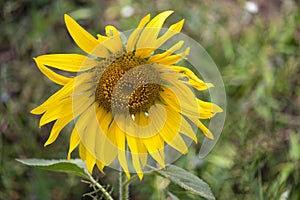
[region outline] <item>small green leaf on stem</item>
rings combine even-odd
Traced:
[[[71,159],[70,161],[66,160],[54,160],[36,159],[15,159],[19,162],[26,165],[42,169],[59,172],[62,172],[79,176],[86,179],[90,179],[90,177],[88,172],[85,166],[85,163],[80,159]]]
[[[210,200],[214,200],[215,198],[211,191],[211,190],[207,183],[206,184],[203,180],[187,171],[181,168],[177,167],[173,165],[169,165],[166,169],[156,170],[159,175],[164,177],[168,179],[172,182],[178,185],[186,190]]]
[[[105,199],[109,200],[113,200],[113,199],[108,191],[101,184],[96,181],[88,171],[84,162],[80,159],[62,160],[55,160],[35,159],[15,159],[19,162],[26,165],[42,169],[59,172],[62,172],[79,176],[83,178],[87,179],[96,187],[103,193]]]

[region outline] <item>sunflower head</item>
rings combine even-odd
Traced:
[[[104,108],[110,111],[113,109],[118,112],[128,112],[132,114],[143,111],[146,112],[155,102],[159,95],[159,91],[161,90],[160,84],[161,80],[159,74],[151,64],[148,64],[146,58],[136,57],[133,52],[129,52],[122,55],[111,62],[99,76],[95,94],[95,101],[103,105]]]
[[[165,166],[166,145],[183,155],[188,152],[187,138],[197,142],[196,131],[193,127],[201,129],[205,136],[210,139],[214,138],[213,134],[205,127],[201,120],[210,118],[223,110],[218,106],[209,102],[202,101],[194,94],[194,90],[199,91],[207,89],[213,85],[200,80],[189,68],[175,64],[187,56],[190,49],[188,48],[178,53],[184,42],[180,40],[167,49],[156,51],[164,44],[179,33],[183,26],[183,20],[172,25],[161,35],[161,30],[165,20],[174,11],[165,11],[150,19],[150,15],[145,16],[140,22],[137,28],[129,35],[128,39],[123,39],[120,32],[113,26],[105,26],[106,35],[98,34],[96,38],[90,34],[69,16],[65,14],[65,22],[68,30],[75,43],[87,54],[51,54],[39,56],[35,60],[38,67],[50,80],[62,86],[59,90],[38,107],[32,110],[32,114],[42,114],[40,125],[55,121],[48,140],[44,145],[48,145],[55,141],[63,127],[73,121],[74,127],[70,137],[69,158],[72,151],[79,145],[79,155],[86,163],[88,169],[91,173],[95,165],[102,171],[104,167],[117,161],[129,178],[132,170],[142,178],[146,164],[152,160],[161,167]],[[51,68],[69,72],[77,72],[76,76],[67,76],[52,70]]]

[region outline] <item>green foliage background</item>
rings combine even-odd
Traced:
[[[197,0],[185,1],[144,1],[115,0],[111,1],[79,0],[73,2],[60,0],[8,1],[0,0],[0,95],[0,199],[80,199],[83,194],[92,191],[86,183],[80,182],[80,178],[68,175],[44,171],[27,167],[16,162],[14,158],[31,158],[60,159],[66,157],[70,130],[66,127],[55,143],[44,149],[43,145],[51,128],[51,124],[38,129],[38,117],[28,114],[31,110],[59,88],[39,72],[32,59],[39,55],[50,53],[82,53],[67,33],[63,20],[63,13],[69,13],[94,34],[104,32],[104,25],[113,24],[121,30],[128,30],[136,27],[140,18],[148,13],[154,14],[167,9],[176,10],[172,18],[168,20],[167,25],[182,18],[186,19],[183,32],[198,41],[208,52],[216,63],[223,77],[227,95],[227,116],[223,132],[214,150],[203,161],[197,158],[198,146],[193,146],[188,154],[177,161],[176,165],[184,168],[205,180],[211,187],[217,199],[278,199],[287,195],[289,199],[300,199],[300,71],[299,54],[300,32],[300,17],[299,2],[290,0],[280,1],[281,0],[270,1],[256,0],[260,11],[256,14],[250,14],[244,9],[245,1],[238,0],[204,1]],[[131,199],[163,199],[167,196],[175,195],[181,199],[197,199],[196,196],[184,194],[179,188],[160,177],[146,176],[142,182],[134,181],[130,189]],[[117,176],[115,171],[108,169],[105,176],[95,170],[95,174],[102,184],[110,184],[110,188],[116,188]],[[120,10],[127,5],[131,5],[135,11],[134,15],[128,18],[122,17]],[[112,195],[118,197],[117,188]]]

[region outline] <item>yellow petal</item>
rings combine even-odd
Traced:
[[[81,147],[82,151],[80,156],[86,159],[87,166],[91,172],[96,163],[100,171],[103,172],[104,166],[109,165],[113,161],[116,156],[117,152],[115,146],[111,146],[111,137],[109,141],[107,136],[103,134],[98,124],[97,117],[97,115],[101,116],[104,114],[103,109],[99,108],[95,111],[92,105],[77,121],[76,126],[80,134],[81,144],[85,148]],[[113,138],[115,135],[110,133]],[[95,112],[97,113],[96,116]]]
[[[212,85],[214,84],[202,82],[198,82],[196,79],[196,81],[192,79],[189,79],[187,83],[193,87],[194,88],[200,91],[203,90],[205,90],[214,86]]]
[[[76,117],[80,114],[90,105],[91,105],[94,100],[94,99],[90,93],[78,93],[75,95],[71,96],[72,92],[72,83],[71,86],[67,84],[59,91],[52,96],[45,102],[43,104],[31,111],[34,114],[40,114],[44,113],[40,120],[40,126],[41,126],[50,122],[68,115],[72,115]],[[83,86],[85,85],[84,83]],[[90,87],[89,85],[88,88]]]
[[[36,58],[36,61],[44,65],[53,67],[62,70],[66,71],[75,72],[84,71],[92,68],[100,64],[95,60],[82,55],[76,54],[49,54],[47,55],[43,55]]]
[[[32,110],[31,111],[32,114],[37,114],[35,115],[41,114],[45,112],[49,106],[50,105],[54,104],[58,101],[67,97],[71,95],[74,83],[74,79],[70,79],[72,80],[65,85],[58,91],[50,97],[42,104],[36,108]]]
[[[131,117],[129,116],[127,116],[125,120],[125,124],[121,124],[121,128],[123,125],[126,128],[121,130],[126,130],[126,138],[129,137],[133,137],[128,139],[135,140],[137,145],[132,147],[133,149],[132,151],[138,155],[141,162],[142,168],[146,165],[148,156],[146,147],[144,145],[140,138],[138,137],[138,133],[135,133],[140,130],[130,127],[130,121],[132,121]],[[137,137],[134,137],[135,136]]]
[[[106,26],[106,28],[105,28],[107,36],[109,36],[110,39],[109,39],[104,42],[103,41],[103,45],[111,51],[111,53],[115,54],[116,53],[122,51],[122,42],[118,31],[114,26],[108,25],[110,26]]]
[[[156,62],[162,64],[167,65],[171,65],[176,63],[187,56],[189,53],[190,49],[188,46],[184,52],[177,54],[172,55],[165,57],[162,58],[158,60],[156,60]]]
[[[38,62],[36,58],[34,58],[35,61],[40,71],[45,75],[52,81],[55,83],[60,84],[58,85],[63,85],[67,84],[71,79],[72,81],[72,78],[69,78],[56,73],[48,68],[44,65],[42,63]]]
[[[92,87],[91,84],[90,80],[93,74],[89,73],[84,73],[74,78],[69,82],[65,85],[58,91],[50,97],[42,104],[36,108],[31,111],[32,114],[41,114],[47,111],[47,110],[51,112],[57,109],[58,105],[62,104],[67,101],[72,99],[70,99],[70,98],[73,92],[73,97],[72,101],[73,105],[73,108],[81,108],[84,103],[88,104],[91,99],[92,99],[90,94],[84,91]]]
[[[167,117],[165,122],[165,126],[161,129],[159,133],[166,143],[167,143],[172,147],[180,152],[184,154],[188,151],[187,147],[184,142],[179,133],[181,122],[181,115],[177,112],[174,110],[167,107],[164,107],[167,113]],[[164,108],[159,107],[162,109]]]
[[[101,43],[94,37],[90,34],[76,22],[76,21],[66,14],[64,16],[66,26],[71,36],[77,45],[84,51],[89,54],[94,55],[98,57],[104,58],[108,56],[108,52],[107,51],[104,47],[100,45]]]
[[[86,151],[86,158],[85,162],[86,160],[86,165],[88,170],[90,174],[92,174],[94,166],[95,166],[96,162],[96,160],[94,156],[88,151]]]
[[[132,161],[135,169],[140,180],[142,180],[143,176],[143,172],[140,166],[139,155],[139,154],[132,153],[131,156],[132,154]]]
[[[130,174],[128,168],[127,160],[126,156],[125,141],[125,134],[116,124],[115,131],[116,129],[115,134],[116,138],[115,138],[118,149],[118,159],[121,166],[126,174],[129,180],[130,176]],[[125,119],[123,116],[124,119],[120,119],[119,123],[124,123],[125,121]],[[112,123],[116,123],[114,120]]]
[[[103,118],[99,118],[97,114],[98,120],[100,124],[97,128],[97,132],[96,136],[95,141],[97,141],[97,145],[95,146],[95,150],[96,158],[105,165],[110,165],[112,161],[116,158],[118,151],[115,138],[116,138],[115,133],[116,127],[115,129],[115,124],[111,123],[112,121],[112,116],[111,112],[109,112],[105,114]],[[110,149],[109,150],[109,151],[106,150]]]
[[[53,104],[46,107],[46,111],[41,118],[40,121],[39,125],[41,126],[57,119],[64,117],[68,115],[72,115],[74,119],[75,118],[85,110],[94,100],[95,99],[91,98],[87,95],[81,94],[83,95],[74,96],[73,98],[77,99],[75,100],[70,98],[66,98],[61,100],[59,100]]]
[[[148,57],[151,53],[152,51],[156,49],[155,44],[156,46],[156,40],[164,22],[168,16],[172,14],[175,11],[165,11],[155,16],[147,25],[143,30],[138,41],[137,40],[136,51],[136,55],[139,56],[144,57]]]
[[[94,155],[96,159],[96,163],[99,170],[103,173],[104,173],[103,169],[105,166],[105,164],[99,160],[99,155],[97,155],[97,148],[102,144],[99,144],[98,139],[103,136],[103,134],[99,132],[101,131],[98,124],[98,119],[94,119],[92,120],[96,120],[92,125],[91,123],[89,127],[88,125],[87,133],[94,133],[92,138],[91,136],[90,138],[91,146],[89,147],[90,149],[93,148],[92,152],[94,152]],[[101,108],[97,106],[99,105],[95,105],[96,113],[97,116],[92,116],[95,117],[100,117],[100,118],[104,117],[105,113],[105,111]],[[97,135],[100,133],[100,136]],[[105,135],[104,137],[106,137]]]
[[[147,150],[144,145],[142,141],[140,140],[137,141],[138,150],[140,153],[138,155],[141,162],[142,167],[146,167],[145,166],[147,162],[148,154],[147,155]]]
[[[183,83],[181,87],[184,89],[181,91],[174,87],[163,87],[164,91],[161,93],[161,97],[166,104],[176,111],[188,117],[196,117],[202,119],[206,119],[210,118],[215,115],[215,114],[217,110],[219,113],[218,106],[207,101],[207,105],[203,106],[204,102],[197,99],[196,98],[194,94],[190,91],[189,92],[189,88],[183,88],[186,87]],[[211,110],[214,109],[216,110]]]
[[[159,59],[160,60],[170,55],[181,48],[184,42],[185,41],[180,41],[174,45],[166,51],[165,52],[160,54],[156,54],[152,56],[148,59],[150,61],[148,62],[155,63],[159,63]]]
[[[157,124],[160,124],[154,120],[156,119],[160,119],[163,115],[160,111],[159,106],[153,106],[153,107],[149,112],[149,118],[150,116],[152,123],[153,121],[153,127],[150,128],[154,130],[150,130],[152,131],[156,131],[156,134],[149,137],[143,137],[137,138],[139,143],[140,142],[144,144],[144,146],[152,157],[163,167],[165,166],[163,155],[160,154],[160,151],[164,149],[164,142],[158,132],[162,127],[159,125]],[[129,131],[130,135],[139,135],[136,133],[132,133],[132,131]],[[138,149],[139,151],[137,152],[141,153],[142,152]],[[148,133],[145,135],[147,135],[151,136]],[[166,117],[163,117],[163,118],[164,119]],[[127,129],[126,132],[128,132]],[[143,155],[145,154],[140,154]]]
[[[80,138],[77,132],[77,130],[78,129],[74,128],[71,134],[70,139],[69,149],[67,159],[70,160],[71,156],[71,154],[74,150],[80,143]]]
[[[107,40],[109,39],[109,37],[101,35],[102,34],[97,34],[97,40],[102,43]]]
[[[104,174],[103,168],[106,166],[101,162],[97,160],[96,159],[96,164],[99,170]]]
[[[149,14],[145,16],[140,22],[138,26],[131,34],[128,39],[126,48],[127,52],[132,52],[134,49],[138,38],[140,33],[143,29],[143,28],[150,19],[150,14]]]
[[[185,77],[189,79],[198,79],[198,78],[189,68],[181,66],[171,65],[172,66],[168,65],[160,64],[159,63],[154,65],[155,68],[162,73],[171,73],[177,76],[176,77],[176,78]],[[204,82],[203,81],[199,79],[200,82]],[[159,55],[158,53],[157,55]],[[149,59],[150,61],[150,58]]]
[[[72,102],[70,98],[68,98],[59,102],[58,105],[54,105],[53,104],[52,109],[48,109],[43,115],[40,120],[39,126],[42,126],[50,122],[55,120],[66,116],[67,115],[72,115]]]
[[[195,94],[183,83],[175,79],[175,80],[168,78],[169,83],[173,85],[166,86],[162,86],[164,90],[161,95],[162,99],[169,105],[174,109],[181,113],[185,114],[189,114],[190,112],[194,113],[199,113],[197,111],[198,104],[196,100]],[[195,108],[196,108],[196,112],[195,112]]]
[[[95,163],[96,165],[96,161],[95,159],[85,147],[82,143],[80,143],[79,150],[79,154],[82,160],[85,161],[86,161],[86,166],[90,174],[91,172],[91,175],[93,170]]]
[[[172,85],[167,86],[163,86],[164,91],[161,94],[162,99],[175,110],[187,116],[196,117],[198,117],[202,119],[207,119],[213,117],[216,113],[221,112],[222,112],[222,109],[218,106],[217,105],[210,102],[205,102],[200,100],[196,98],[194,94],[190,88],[182,82],[178,80],[173,78],[175,76],[172,74],[164,74],[162,77]]]
[[[80,158],[84,161],[86,160],[86,150],[83,144],[81,143],[80,142],[79,149],[79,154]]]
[[[207,119],[212,117],[217,113],[223,112],[223,109],[219,107],[219,106],[215,104],[210,102],[206,102],[199,99],[197,99],[199,112],[200,114],[199,118],[203,119]]]
[[[142,138],[141,140],[144,144],[151,156],[156,160],[159,165],[163,168],[165,167],[164,157],[163,156],[159,151],[164,149],[164,143],[160,135],[159,134],[150,138]]]
[[[106,137],[103,135],[101,139],[100,137],[98,138],[103,140],[100,142],[102,143],[98,144],[102,146],[102,152],[101,150],[103,160],[105,164],[108,163],[110,164],[116,157],[117,156],[118,148],[117,144],[116,143],[116,126],[113,122],[109,128]],[[109,148],[109,152],[107,151]]]
[[[98,108],[100,109],[99,111],[99,115],[97,112],[97,117],[99,124],[100,122],[100,127],[102,131],[101,132],[106,134],[108,131],[109,125],[111,124],[112,120],[113,116],[112,118],[112,114],[111,112],[107,112],[102,108]]]
[[[141,180],[143,176],[143,174],[139,159],[139,152],[136,139],[134,137],[127,135],[126,136],[127,142],[130,150],[131,152],[132,160],[134,168],[138,175]]]
[[[50,135],[48,139],[44,145],[45,146],[46,146],[54,142],[58,136],[61,130],[71,121],[72,121],[73,117],[74,116],[70,115],[59,119],[57,119],[52,128]]]
[[[94,149],[95,143],[95,135],[98,133],[94,131],[97,123],[97,120],[93,114],[94,110],[94,108],[95,107],[91,106],[79,116],[75,124],[75,129],[76,127],[81,142],[85,147],[87,151],[94,156],[95,156],[95,147]]]
[[[173,69],[179,72],[183,72],[186,78],[188,78],[188,84],[197,89],[198,90],[205,90],[211,87],[213,87],[213,84],[209,83],[206,83],[200,79],[189,69],[185,67],[179,66],[172,66]]]
[[[179,131],[181,131],[179,132],[194,140],[195,143],[198,143],[197,138],[194,132],[194,131],[189,123],[184,119],[182,119],[180,129]]]
[[[198,126],[202,131],[205,135],[207,137],[212,140],[214,139],[214,136],[206,126],[205,128],[205,125],[201,122],[198,120],[198,125],[197,123]]]
[[[189,97],[193,97],[193,95],[191,94],[187,94],[190,92],[186,89],[185,89],[181,91],[177,88],[172,90],[172,91],[168,88],[167,87],[163,87],[163,91],[161,95],[162,98],[165,103],[171,107],[176,111],[181,113],[186,116],[196,125],[202,130],[206,137],[213,139],[214,137],[212,133],[197,119],[204,116],[200,115],[207,112],[204,108],[200,109],[198,105],[199,104],[198,100],[194,103],[194,98],[186,98]],[[219,112],[221,108],[220,109],[217,105],[214,109]],[[194,109],[198,107],[198,110]],[[211,111],[211,108],[209,108],[209,111]],[[214,116],[213,115],[212,112],[210,115]],[[183,87],[181,86],[182,90],[184,86]],[[180,100],[178,101],[179,96]]]
[[[172,37],[180,32],[183,26],[184,22],[184,20],[182,20],[170,26],[170,28],[160,37],[156,40],[156,48],[158,48],[168,40]]]

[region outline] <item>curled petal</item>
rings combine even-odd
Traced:
[[[58,69],[71,72],[76,72],[88,70],[100,64],[95,60],[82,55],[76,54],[49,54],[47,55],[43,55],[36,58],[36,62],[43,64],[43,65],[52,67]]]
[[[104,47],[100,45],[101,43],[94,37],[83,28],[73,19],[68,15],[66,14],[64,15],[65,21],[65,23],[70,34],[73,39],[78,46],[84,51],[89,54],[94,55],[101,58],[104,58],[108,56],[108,52],[107,51]]]

